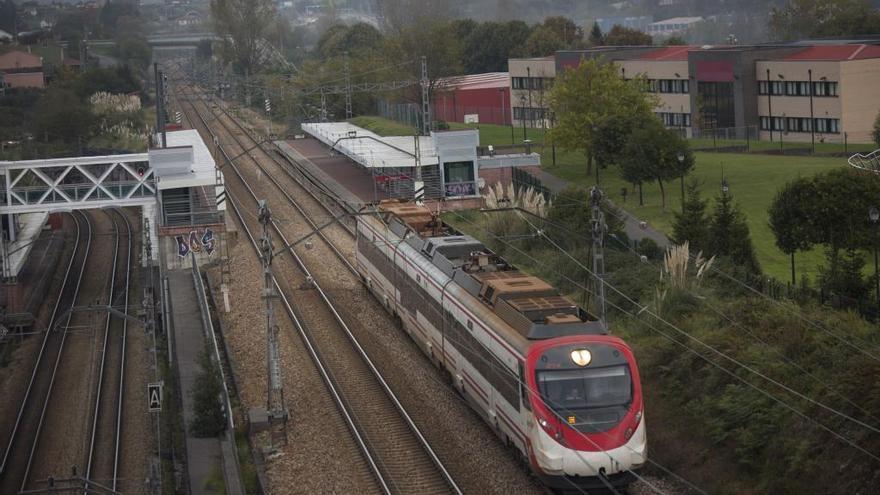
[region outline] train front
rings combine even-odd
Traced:
[[[647,446],[642,393],[637,366],[631,350],[621,339],[605,335],[554,338],[534,345],[527,354],[526,375],[531,397],[531,417],[528,424],[530,462],[535,472],[551,487],[561,489],[586,489],[625,485],[633,481],[632,471],[644,464],[647,456]]]

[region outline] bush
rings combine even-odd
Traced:
[[[227,422],[225,417],[223,404],[221,400],[222,388],[219,372],[207,352],[204,349],[199,358],[201,370],[194,383],[194,388],[190,391],[194,404],[194,416],[190,425],[191,433],[197,437],[212,437],[217,436],[225,430]]]
[[[639,240],[636,247],[636,251],[650,260],[660,260],[663,255],[663,251],[653,239],[646,237]]]

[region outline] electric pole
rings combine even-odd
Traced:
[[[420,81],[422,97],[422,116],[423,120],[422,125],[422,135],[426,136],[430,134],[430,120],[429,97],[429,83],[426,58],[425,56],[421,56],[421,79]]]
[[[344,57],[345,84],[346,90],[345,96],[346,114],[346,119],[350,119],[353,117],[352,104],[352,93],[350,71],[350,65],[349,56],[348,52],[345,52]]]
[[[286,443],[286,435],[284,431],[284,425],[288,417],[288,412],[284,406],[282,379],[278,347],[278,326],[276,322],[273,307],[273,301],[279,297],[274,285],[274,279],[272,268],[273,249],[270,235],[271,213],[265,200],[259,200],[259,221],[262,226],[262,231],[260,240],[261,256],[264,278],[264,292],[267,340],[267,405],[266,409],[270,431],[270,441],[269,450],[273,451],[277,443]],[[276,431],[280,425],[280,431]]]
[[[604,215],[601,209],[602,192],[597,186],[593,186],[590,191],[591,222],[592,226],[592,236],[593,246],[592,267],[595,279],[595,289],[594,293],[595,303],[598,318],[603,327],[607,330],[606,311],[604,279],[604,255],[603,251],[604,239]]]

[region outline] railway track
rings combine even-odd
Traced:
[[[331,290],[324,287],[334,285],[326,277],[326,272],[332,271],[336,277],[343,271],[350,277],[357,277],[349,261],[353,255],[353,237],[351,232],[334,222],[318,233],[318,238],[334,253],[332,269],[329,263],[319,272],[311,273],[305,262],[295,250],[285,250],[285,256],[275,258],[276,281],[282,294],[296,294],[293,303],[285,296],[285,305],[293,318],[299,320],[303,338],[313,350],[317,365],[327,371],[329,381],[339,394],[338,403],[343,414],[350,419],[355,436],[363,439],[363,449],[370,465],[375,467],[376,477],[383,490],[389,493],[425,493],[460,492],[456,483],[355,336],[341,310],[337,308]],[[291,236],[296,224],[300,236],[316,227],[315,219],[329,219],[333,214],[316,200],[305,208],[285,192],[285,198],[300,212],[298,220],[287,219],[281,224],[273,221],[273,230],[286,246],[297,239]],[[230,160],[227,167],[232,169],[238,192],[230,196],[232,207],[255,247],[258,224],[253,216],[241,213],[243,197],[249,197],[255,207],[259,198],[240,167]],[[247,146],[240,141],[249,137],[244,130],[227,123],[228,115],[222,113],[211,118],[221,125],[217,140],[230,149],[219,148],[226,158],[242,153],[248,157]],[[190,101],[190,120],[213,138],[215,134],[195,104]],[[285,189],[262,164],[276,162],[270,158],[261,162],[251,156],[262,177],[270,179],[280,192]],[[345,254],[329,239],[335,236],[345,236],[350,250]],[[269,152],[258,146],[260,152],[270,157]],[[227,180],[227,187],[231,192],[233,186]],[[230,136],[234,142],[222,141]]]
[[[15,423],[9,437],[0,467],[0,493],[16,493],[26,488],[35,452],[39,443],[40,435],[69,333],[69,325],[73,316],[70,310],[76,303],[92,246],[92,224],[87,215],[79,212],[72,212],[76,227],[75,247],[66,269],[59,296],[54,306],[47,331],[44,337]]]
[[[100,362],[96,387],[91,429],[84,474],[87,480],[93,480],[112,490],[117,491],[120,454],[126,358],[127,320],[108,315],[101,340]],[[108,293],[109,304],[127,313],[130,284],[132,253],[132,227],[127,215],[120,210],[108,210],[107,214],[112,221],[116,240],[115,244],[111,278]]]

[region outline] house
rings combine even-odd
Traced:
[[[15,50],[0,55],[0,72],[4,72],[4,79],[7,87],[11,88],[22,87],[28,87],[41,88],[45,87],[45,82],[42,57],[22,51]]]

